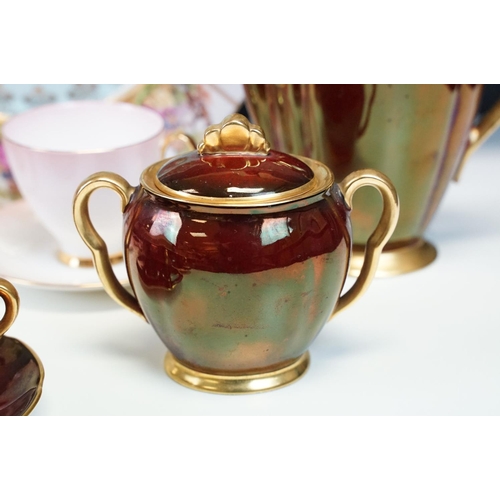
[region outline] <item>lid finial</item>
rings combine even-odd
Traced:
[[[204,135],[204,139],[200,143],[197,148],[200,155],[207,154],[232,154],[241,153],[257,155],[267,155],[270,149],[270,145],[265,138],[262,129],[258,126],[250,123],[244,115],[238,114],[233,114],[228,116],[219,124],[213,125],[207,128]]]

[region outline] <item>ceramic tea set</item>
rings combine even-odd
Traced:
[[[500,107],[476,128],[471,127],[480,93],[478,86],[426,89],[415,86],[288,86],[246,86],[253,124],[242,114],[229,115],[220,123],[209,126],[195,150],[162,160],[162,150],[172,137],[165,138],[159,114],[140,106],[112,104],[89,106],[67,105],[63,111],[43,105],[8,122],[3,128],[3,141],[16,183],[25,199],[57,241],[60,264],[95,272],[105,290],[116,302],[148,322],[166,347],[165,370],[173,380],[190,388],[214,393],[241,394],[265,391],[291,384],[304,374],[310,362],[308,349],[325,324],[364,293],[375,276],[403,273],[423,267],[435,258],[435,249],[422,235],[450,179],[456,174],[466,155],[497,126]],[[8,281],[0,280],[0,293],[7,307],[0,323],[0,359],[6,355],[26,383],[12,389],[12,372],[0,365],[0,408],[11,414],[28,414],[40,396],[44,370],[36,355],[20,342],[3,335],[16,319],[19,301],[15,289]],[[356,277],[350,289],[343,291],[348,273]],[[17,409],[4,400],[24,402]],[[23,398],[12,397],[16,390]]]

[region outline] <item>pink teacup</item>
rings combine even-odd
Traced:
[[[148,108],[121,102],[93,101],[76,101],[41,106],[11,118],[3,127],[2,133],[5,152],[13,176],[22,196],[31,207],[40,221],[59,243],[59,259],[73,267],[92,264],[91,255],[75,229],[72,213],[73,197],[80,182],[93,173],[100,171],[114,171],[134,183],[146,166],[160,159],[164,126],[164,121],[160,114]],[[116,212],[111,209],[109,203],[120,204],[116,196],[110,200],[108,192],[98,192],[91,198],[90,211],[109,246],[110,254],[120,258],[122,249],[121,223],[116,222]]]

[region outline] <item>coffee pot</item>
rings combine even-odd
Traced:
[[[401,211],[397,228],[384,248],[377,271],[377,276],[391,276],[412,272],[427,266],[437,258],[437,249],[425,236],[425,231],[436,213],[451,180],[458,177],[468,158],[500,125],[500,102],[477,121],[476,116],[484,85],[475,84],[247,84],[245,87],[249,114],[262,128],[275,147],[291,153],[315,158],[328,166],[339,181],[357,169],[375,168],[388,176],[394,183],[401,201]],[[357,197],[352,215],[353,227],[353,255],[349,273],[356,276],[362,266],[365,242],[378,221],[381,211],[380,198],[371,190],[363,190]]]
[[[312,159],[272,150],[260,127],[252,124],[242,115],[234,114],[207,129],[197,150],[155,163],[144,170],[138,186],[134,187],[117,174],[101,172],[88,177],[77,190],[74,201],[74,219],[80,235],[92,252],[95,266],[106,291],[114,300],[150,323],[168,349],[164,366],[170,378],[190,388],[217,393],[250,393],[274,389],[291,383],[303,375],[309,364],[308,348],[327,321],[363,294],[374,277],[382,249],[395,229],[399,212],[398,196],[389,178],[370,168],[349,174],[339,185],[335,183],[333,174],[324,164]],[[132,294],[114,276],[106,244],[95,229],[89,216],[89,198],[94,191],[105,187],[114,190],[122,201],[124,254]],[[353,195],[361,186],[372,186],[380,192],[383,202],[382,217],[367,242],[364,261],[359,276],[348,291],[341,294],[347,275],[352,249],[350,214]]]

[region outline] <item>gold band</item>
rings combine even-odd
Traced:
[[[66,253],[62,251],[58,251],[57,256],[58,260],[72,268],[83,268],[94,267],[94,263],[92,258],[84,258],[71,255]],[[111,254],[110,259],[111,264],[115,264],[121,262],[123,259],[123,255],[120,251],[120,253]]]
[[[310,357],[308,352],[304,353],[289,365],[281,369],[265,373],[232,376],[230,375],[215,375],[195,370],[184,365],[168,351],[165,360],[165,369],[170,378],[180,384],[189,388],[201,391],[222,394],[242,394],[257,393],[271,390],[291,384],[302,376],[306,371],[309,365]]]
[[[248,198],[219,198],[197,195],[175,190],[163,184],[158,177],[159,170],[165,165],[166,161],[161,161],[152,165],[141,174],[141,185],[149,192],[157,197],[164,198],[177,202],[188,204],[192,207],[199,206],[223,209],[229,208],[244,209],[253,209],[261,207],[269,207],[297,202],[314,197],[329,190],[334,182],[333,173],[323,164],[314,160],[299,156],[295,156],[307,165],[313,172],[314,176],[310,181],[296,188],[280,193],[274,193]]]

